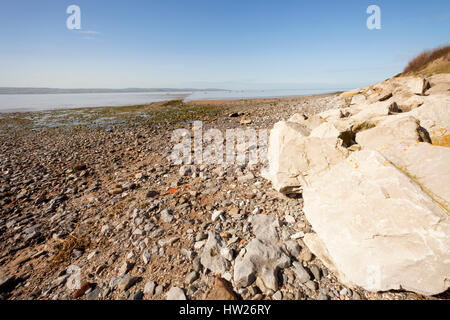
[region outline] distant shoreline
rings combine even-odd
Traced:
[[[167,92],[171,93],[186,92],[199,92],[222,91],[229,91],[229,90],[213,88],[198,89],[190,88],[130,88],[116,89],[96,88],[88,89],[82,88],[70,89],[50,88],[28,87],[0,87],[0,95],[9,94],[66,94],[89,93],[156,93]]]
[[[266,126],[268,118],[273,122],[283,114],[288,115],[294,110],[299,108],[303,110],[324,110],[326,105],[334,105],[333,101],[339,96],[335,93],[320,93],[291,97],[266,97],[225,100],[204,100],[184,102],[180,99],[174,99],[139,105],[130,105],[114,107],[103,106],[97,107],[38,110],[31,111],[23,110],[14,110],[10,112],[0,112],[0,136],[6,134],[9,130],[34,129],[61,127],[67,128],[72,126],[101,127],[105,128],[117,125],[122,126],[133,126],[143,123],[160,128],[177,127],[181,125],[185,125],[191,121],[203,121],[207,123],[218,121],[222,126],[224,121],[240,122],[242,116],[230,117],[231,114],[246,112],[244,118],[251,118],[254,124],[259,123],[257,119],[263,120]]]
[[[318,94],[328,94],[337,92],[337,89],[321,90],[306,90],[255,90],[223,91],[178,92],[144,92],[134,93],[130,92],[108,93],[91,93],[53,94],[8,94],[0,95],[0,113],[28,112],[41,111],[50,111],[76,109],[91,108],[114,107],[120,107],[144,105],[160,102],[175,100],[182,100],[187,103],[212,104],[216,101],[229,101],[253,99],[270,99],[311,96]]]

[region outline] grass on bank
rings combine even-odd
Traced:
[[[444,46],[429,50],[425,50],[409,62],[405,68],[402,74],[418,74],[429,75],[437,73],[450,73],[450,45]]]

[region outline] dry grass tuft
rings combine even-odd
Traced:
[[[428,64],[438,59],[446,57],[450,54],[450,45],[446,45],[441,47],[430,50],[426,50],[421,53],[416,57],[410,61],[404,70],[403,74],[409,73],[413,73],[418,72],[426,68]]]
[[[74,249],[84,250],[88,247],[90,243],[89,239],[86,234],[76,237],[72,235],[70,235],[65,239],[63,241],[62,246],[59,251],[52,260],[51,265],[54,266],[65,262],[69,259],[71,254]]]

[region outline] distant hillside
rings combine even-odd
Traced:
[[[410,61],[403,71],[402,75],[420,74],[428,76],[433,74],[442,73],[450,73],[450,45],[424,51]]]
[[[89,89],[70,89],[48,88],[20,87],[0,87],[0,94],[64,94],[87,93],[145,93],[174,92],[187,92],[210,91],[225,91],[227,90],[212,88],[201,89],[185,88],[136,88],[114,89],[95,88]]]

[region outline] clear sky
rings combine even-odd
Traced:
[[[387,1],[343,0],[288,1],[256,0],[141,0],[137,1],[85,0],[12,0],[1,0],[0,9],[0,86],[19,87],[29,86],[71,88],[181,87],[247,89],[287,88],[285,89],[352,87],[361,86],[388,78],[401,71],[409,59],[424,49],[450,43],[450,0],[391,0]],[[367,7],[373,3],[381,7],[381,30],[370,30],[366,27]],[[81,8],[81,31],[66,29],[67,7],[74,4]]]

